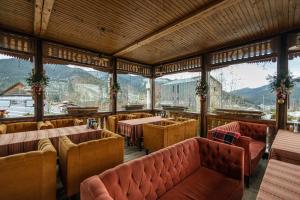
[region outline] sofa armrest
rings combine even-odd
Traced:
[[[113,200],[113,199],[109,194],[105,186],[98,176],[92,176],[81,183],[80,188],[80,199],[83,200]]]
[[[223,174],[231,178],[239,180],[243,185],[244,177],[244,151],[242,148],[232,145],[225,144],[204,138],[198,138],[199,146],[200,158],[201,166],[208,168]]]
[[[79,175],[80,170],[79,163],[79,152],[78,145],[74,144],[67,136],[64,136],[59,138],[59,154],[60,168],[61,178],[66,191],[67,195],[70,196],[78,192],[77,184],[78,186],[80,183]]]
[[[83,120],[76,118],[72,121],[74,121],[74,126],[84,125]]]
[[[6,134],[7,130],[7,125],[3,124],[1,124],[0,127],[0,134]]]
[[[156,151],[164,147],[166,147],[165,146],[166,138],[165,140],[166,135],[164,131],[165,127],[157,126],[159,125],[149,124],[144,124],[143,127],[144,146],[144,148],[150,151]]]
[[[117,122],[116,124],[117,119],[117,116],[109,116],[107,120],[107,129],[115,133],[116,133],[116,126]]]
[[[249,137],[253,139],[258,140],[264,142],[266,142],[266,135],[267,125],[263,124],[254,123],[246,122],[239,122],[240,126],[240,131],[241,135]]]

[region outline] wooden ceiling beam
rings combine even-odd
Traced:
[[[166,26],[161,29],[150,34],[139,40],[119,51],[114,54],[114,56],[121,56],[134,50],[140,47],[150,43],[174,32],[185,27],[194,23],[220,10],[220,9],[224,9],[231,6],[242,0],[216,0],[212,2],[185,17],[178,20]]]
[[[50,17],[55,0],[35,0],[34,5],[34,34],[37,35],[42,35],[46,32],[50,18]]]

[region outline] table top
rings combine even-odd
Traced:
[[[280,129],[278,131],[274,141],[271,147],[271,151],[273,149],[279,149],[285,151],[297,153],[300,153],[300,133],[294,133],[290,131]]]
[[[164,120],[161,116],[156,116],[152,117],[142,118],[134,119],[126,120],[122,120],[117,123],[121,124],[129,125],[133,126],[145,124],[149,123],[158,122]]]
[[[56,137],[73,135],[82,133],[97,132],[101,129],[90,129],[86,128],[86,125],[82,125],[80,126],[75,126],[59,128],[48,129],[42,130],[30,131],[13,133],[5,134],[0,134],[0,145],[14,144],[17,143],[30,141],[34,140],[38,140],[46,138],[52,138]]]
[[[293,200],[300,199],[300,166],[291,164],[276,160],[270,159],[265,173],[256,199],[259,200],[282,199],[288,199]]]

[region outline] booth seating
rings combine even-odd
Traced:
[[[193,137],[197,136],[197,127],[198,121],[195,119],[179,117],[175,119],[176,122],[183,123],[185,128],[184,133],[184,139],[192,138]]]
[[[153,115],[149,113],[142,112],[139,112],[135,113],[131,113],[130,115],[134,116],[134,118],[140,118],[153,117]]]
[[[242,148],[230,145],[220,143],[203,138],[192,138],[184,141],[148,155],[128,162],[106,171],[99,175],[92,176],[81,183],[80,195],[82,200],[124,200],[143,199],[154,200],[158,199],[162,200],[181,199],[179,200],[198,199],[212,199],[241,200],[243,196],[244,186],[244,171],[243,167],[244,151]]]
[[[117,129],[118,121],[131,119],[135,119],[135,116],[130,114],[116,114],[118,115],[113,115],[109,116],[107,122],[107,126],[106,124],[107,129],[115,133],[117,133]]]
[[[97,135],[98,139],[83,142],[75,144],[75,141],[71,141],[67,136],[64,136],[59,139],[59,156],[60,170],[63,184],[68,197],[70,197],[78,193],[79,193],[80,183],[85,179],[93,175],[98,174],[123,162],[124,152],[124,138],[114,133],[107,130],[102,130],[100,135]]]
[[[143,127],[144,147],[146,151],[146,153],[153,152],[166,147],[184,140],[184,136],[185,126],[183,123],[179,123],[167,120],[166,120],[158,122],[149,124],[144,124]]]
[[[220,126],[208,131],[208,135],[206,136],[210,139],[213,139],[213,132],[218,130],[230,132],[234,132],[241,133],[239,139],[235,141],[233,145],[235,145],[244,148],[245,152],[245,163],[244,167],[245,171],[244,173],[246,177],[246,185],[249,186],[249,178],[254,171],[260,160],[262,158],[265,151],[266,143],[266,132],[267,126],[264,124],[251,123],[247,122],[243,122],[237,121],[239,122],[232,122],[222,126]]]
[[[38,142],[37,151],[32,151],[24,153],[21,153],[4,157],[0,157],[0,199],[7,200],[23,200],[27,199],[34,200],[56,200],[56,158],[57,156],[55,148],[52,145],[49,139],[43,139]]]
[[[60,128],[64,127],[77,126],[82,125],[84,124],[83,120],[82,120],[75,118],[69,118],[67,119],[59,119],[47,121],[45,123],[49,125],[50,124],[54,125],[53,126],[53,128]]]
[[[48,127],[50,126],[46,123],[41,121],[39,122],[18,122],[14,123],[2,124],[0,126],[0,134],[14,133],[28,131],[40,130],[52,128],[53,127]]]

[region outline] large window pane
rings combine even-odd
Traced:
[[[10,57],[0,54],[0,111],[0,117],[15,117],[34,116],[34,104],[31,92],[31,88],[27,85],[26,80],[32,70],[33,66],[32,62]],[[2,115],[3,111],[4,112],[8,113],[4,116]]]
[[[299,122],[300,120],[300,58],[298,57],[288,61],[290,62],[288,63],[289,67],[289,70],[293,76],[293,77],[295,81],[295,85],[292,91],[291,90],[291,94],[289,97],[288,117],[288,121],[294,122],[297,121]]]
[[[172,74],[163,76],[155,80],[155,108],[160,109],[164,106],[179,106],[186,107],[186,110],[192,112],[200,112],[200,102],[199,97],[196,96],[195,91],[197,81],[200,77],[200,72],[184,72],[182,73]]]
[[[71,65],[67,65],[45,64],[44,69],[46,74],[50,79],[49,85],[46,89],[45,94],[45,105],[44,109],[46,115],[64,114],[67,113],[67,107],[71,106],[90,107],[98,107],[98,111],[101,112],[109,111],[110,107],[110,103],[109,84],[110,77],[109,73],[98,71],[91,68],[77,66]]]
[[[210,79],[209,83],[210,87],[214,87],[221,92],[217,93],[212,93],[216,90],[210,90],[209,100],[209,111],[214,112],[220,109],[236,110],[259,111],[263,112],[262,118],[267,119],[275,118],[275,113],[276,107],[275,100],[275,94],[270,91],[269,82],[267,79],[268,75],[274,75],[276,72],[276,62],[272,62],[268,63],[266,62],[264,63],[250,63],[238,64],[210,71],[209,75]]]
[[[129,74],[118,74],[118,82],[120,85],[120,89],[122,90],[118,93],[117,104],[117,110],[126,110],[133,109],[131,110],[142,109],[151,109],[151,87],[150,80],[149,78],[145,78],[141,76]]]

